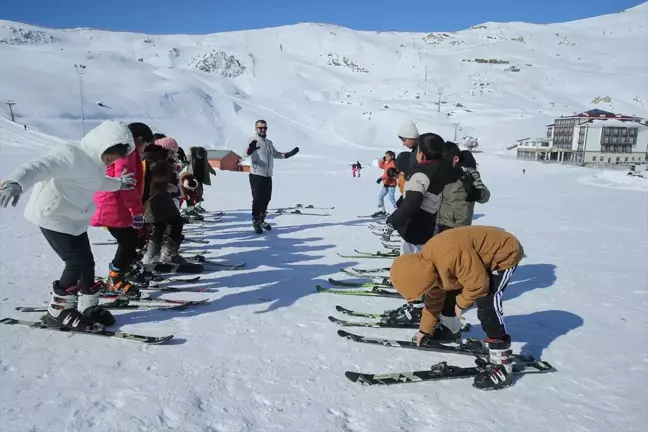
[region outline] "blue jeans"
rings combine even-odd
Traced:
[[[395,186],[393,187],[386,187],[382,186],[379,194],[378,201],[378,207],[380,208],[384,208],[384,200],[386,196],[392,205],[394,209],[396,208],[395,193]]]

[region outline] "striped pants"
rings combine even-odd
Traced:
[[[504,291],[517,267],[517,266],[501,271],[496,271],[491,274],[489,293],[485,296],[477,300],[475,304],[478,309],[477,313],[483,330],[489,339],[503,339],[507,334],[504,322],[502,303],[502,299]]]

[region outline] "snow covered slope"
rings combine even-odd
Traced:
[[[432,130],[453,139],[455,122],[459,124],[458,136],[477,136],[485,148],[501,149],[520,138],[543,133],[543,126],[556,117],[597,107],[642,116],[648,115],[646,32],[648,28],[648,3],[620,13],[567,23],[544,25],[521,23],[488,23],[455,33],[359,32],[336,26],[308,23],[277,28],[197,36],[179,35],[159,36],[80,29],[55,30],[0,20],[0,94],[15,101],[19,121],[66,138],[77,138],[81,135],[79,85],[74,64],[86,65],[84,79],[85,115],[89,127],[106,118],[139,119],[178,138],[184,147],[197,144],[241,150],[256,118],[266,118],[270,123],[270,134],[287,148],[300,144],[310,155],[329,156],[329,146],[345,152],[352,161],[375,149],[393,145],[395,131],[402,119],[413,118],[424,131]],[[439,91],[441,95],[441,113],[436,112]]]

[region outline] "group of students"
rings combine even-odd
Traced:
[[[15,206],[23,192],[34,188],[25,209],[25,218],[37,225],[53,250],[66,264],[59,279],[53,282],[51,300],[43,320],[50,325],[85,331],[113,325],[115,320],[111,313],[99,305],[100,297],[107,291],[122,296],[139,298],[140,292],[132,282],[149,280],[153,275],[146,265],[160,263],[175,264],[184,262],[178,251],[183,238],[182,230],[187,217],[201,213],[202,185],[209,184],[209,174],[215,173],[208,164],[204,148],[193,147],[188,160],[175,139],[154,133],[145,123],[126,124],[109,120],[100,124],[84,136],[80,143],[66,143],[55,145],[49,152],[18,167],[2,183],[0,189],[0,207]],[[109,265],[107,282],[95,279],[95,264],[87,231],[89,226],[106,228],[117,242],[117,250]],[[182,215],[180,209],[184,201],[187,206]],[[138,250],[146,249],[142,257],[138,256]]]
[[[476,168],[476,161],[470,151],[460,151],[457,145],[433,133],[419,134],[417,127],[410,121],[400,127],[398,134],[400,140],[411,151],[402,152],[394,159],[394,152],[387,152],[380,165],[384,172],[379,181],[387,192],[381,191],[380,197],[392,196],[396,185],[400,186],[402,195],[394,205],[396,209],[387,217],[382,236],[387,241],[395,230],[402,236],[401,254],[393,263],[390,270],[391,281],[396,290],[410,303],[424,303],[420,323],[415,339],[418,346],[428,341],[455,342],[461,339],[461,314],[474,305],[478,308],[478,317],[487,336],[490,364],[475,378],[474,385],[482,389],[498,389],[512,384],[511,339],[504,326],[502,303],[503,292],[524,255],[523,247],[515,236],[499,228],[486,226],[471,226],[475,203],[489,202],[490,193]],[[385,214],[384,205],[380,205],[378,215]]]

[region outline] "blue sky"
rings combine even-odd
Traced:
[[[87,27],[157,34],[171,34],[180,33],[199,34],[269,27],[306,22],[330,23],[361,30],[386,30],[427,32],[460,30],[485,21],[524,21],[538,23],[562,22],[616,12],[641,4],[641,0],[396,0],[210,0],[111,0],[1,0],[0,18],[53,28]]]

